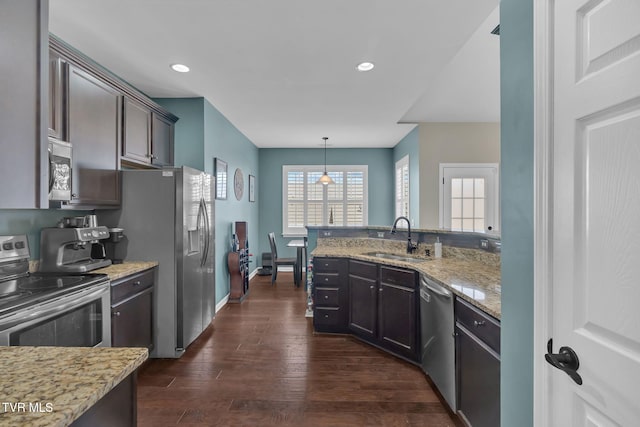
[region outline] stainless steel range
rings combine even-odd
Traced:
[[[83,346],[94,347],[111,345],[110,326],[110,283],[107,275],[93,274],[73,275],[29,273],[29,262],[30,256],[28,243],[26,235],[0,236],[0,345],[40,345],[63,346]]]

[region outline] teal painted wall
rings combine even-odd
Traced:
[[[533,238],[534,213],[533,206],[534,123],[533,28],[533,0],[503,0],[500,7],[501,75],[501,178],[502,249],[501,258],[502,271],[501,364],[501,425],[508,426],[528,427],[533,425]]]
[[[393,149],[393,162],[395,171],[395,163],[406,155],[409,155],[409,166],[410,182],[409,186],[410,194],[410,204],[409,215],[412,222],[412,227],[420,228],[420,205],[419,201],[420,191],[419,187],[420,179],[420,173],[419,168],[420,164],[419,151],[419,128],[417,125],[413,130],[406,135]]]
[[[201,98],[159,98],[153,99],[159,104],[163,106],[179,118],[175,126],[174,145],[174,165],[181,166],[188,166],[200,170],[204,170],[205,166],[204,148],[203,144],[204,138],[204,107],[205,99]]]
[[[228,166],[229,181],[227,191],[227,200],[215,200],[215,254],[216,276],[216,304],[229,294],[229,274],[226,260],[227,254],[231,247],[231,223],[237,221],[248,221],[250,249],[255,246],[258,236],[258,214],[259,198],[256,192],[256,202],[248,202],[248,174],[258,177],[258,149],[232,124],[204,98],[164,99],[155,100],[181,119],[176,123],[175,152],[175,166],[186,165],[213,174],[213,158],[218,157],[227,162]],[[236,200],[233,191],[233,175],[236,168],[240,168],[244,176],[244,194],[240,201]],[[256,269],[255,256],[249,269]]]
[[[295,249],[286,247],[287,242],[291,239],[282,239],[282,165],[312,165],[325,163],[323,149],[291,149],[275,148],[273,149],[260,149],[259,164],[260,176],[258,180],[258,190],[260,202],[259,238],[257,254],[260,265],[260,254],[264,252],[270,252],[267,233],[273,231],[276,235],[279,256],[288,257],[295,257]],[[394,166],[392,148],[378,148],[374,149],[327,149],[327,165],[368,165],[368,219],[369,225],[392,225],[394,218]]]
[[[34,209],[26,210],[10,210],[0,209],[0,235],[7,235],[26,234],[30,249],[31,259],[39,259],[40,232],[41,228],[50,227],[54,227],[61,218],[72,216],[82,216],[91,213],[90,211],[50,210],[40,210]]]
[[[247,221],[250,253],[255,253],[251,259],[250,272],[256,268],[256,261],[255,250],[259,238],[258,221],[260,199],[257,192],[255,202],[248,202],[248,188],[249,174],[254,175],[258,184],[261,180],[259,173],[258,148],[222,115],[218,110],[205,100],[204,105],[204,151],[205,171],[213,175],[213,158],[218,157],[227,162],[228,168],[227,200],[216,200],[215,207],[216,240],[215,244],[216,254],[216,298],[218,302],[229,293],[229,275],[226,258],[228,252],[231,248],[232,230],[231,224],[236,221]],[[233,188],[235,168],[240,168],[244,178],[244,190],[241,200],[236,199]]]

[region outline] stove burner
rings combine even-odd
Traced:
[[[4,301],[8,300],[9,298],[18,296],[29,293],[27,291],[22,289],[19,285],[20,281],[15,279],[0,283],[0,298]]]
[[[99,274],[95,275],[81,275],[77,276],[61,275],[44,275],[34,274],[4,281],[0,281],[0,318],[8,314],[29,306],[37,304],[75,292],[81,289],[108,281],[108,276]]]

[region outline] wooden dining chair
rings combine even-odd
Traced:
[[[296,273],[298,267],[297,262],[297,258],[279,258],[277,254],[277,249],[275,239],[275,235],[273,232],[269,232],[268,235],[271,250],[272,264],[272,278],[271,283],[274,284],[277,278],[278,266],[285,265],[289,265],[293,266],[294,274],[294,283],[297,287],[298,284],[297,281],[298,281]]]

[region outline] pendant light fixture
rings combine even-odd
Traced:
[[[326,185],[335,183],[332,179],[328,174],[327,172],[326,151],[326,146],[328,138],[329,137],[323,137],[324,143],[324,172],[322,176],[317,180],[316,184],[321,184]]]

